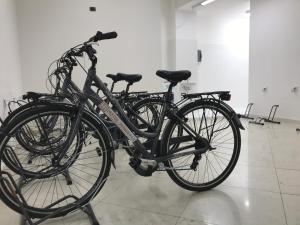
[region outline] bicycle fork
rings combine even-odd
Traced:
[[[80,99],[80,102],[77,108],[78,110],[72,115],[71,116],[71,123],[70,132],[67,138],[62,147],[62,151],[60,151],[58,155],[54,157],[53,163],[57,165],[56,166],[60,165],[60,161],[64,158],[76,135],[78,131],[80,126],[86,100],[84,99]]]

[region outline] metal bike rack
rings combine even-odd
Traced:
[[[253,120],[255,118],[251,117],[250,118],[250,113],[251,109],[254,104],[255,103],[249,103],[246,108],[244,115],[239,115],[240,119],[241,118]]]
[[[263,126],[264,125],[263,120],[264,122],[264,118],[263,117],[259,117],[257,118],[253,121],[249,121],[249,123],[258,125],[262,125]]]
[[[278,109],[279,105],[273,105],[271,108],[268,118],[263,117],[259,117],[257,118],[253,121],[249,121],[249,123],[259,125],[264,125],[263,121],[264,122],[279,124],[282,122],[276,121],[274,120],[276,113]]]
[[[24,175],[20,174],[23,178],[19,180],[21,182],[17,185],[13,178],[11,174],[5,171],[0,171],[0,181],[3,185],[5,184],[11,193],[15,193],[15,197],[18,204],[20,205],[22,212],[21,222],[20,225],[38,225],[46,221],[47,220],[55,218],[55,216],[61,213],[63,209],[62,208],[55,211],[47,216],[38,219],[30,217],[28,211],[27,213],[26,206],[29,206],[28,205],[24,197],[21,192],[20,187],[26,178],[24,179]],[[77,210],[80,210],[84,212],[88,217],[91,225],[100,225],[90,204],[90,203],[85,204],[87,205],[81,206],[75,203],[70,203],[74,205],[76,209],[73,212]],[[51,204],[51,205],[47,206],[49,209],[67,199],[73,199],[78,200],[77,196],[72,195],[68,195],[61,199]],[[7,151],[11,151],[11,149],[6,149]],[[14,153],[12,153],[12,154],[13,158],[14,158]],[[16,163],[16,159],[13,159]]]
[[[275,115],[279,106],[280,105],[273,105],[271,108],[268,118],[265,118],[264,121],[267,122],[272,123],[279,124],[282,122],[276,121],[274,119]]]

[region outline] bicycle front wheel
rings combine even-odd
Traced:
[[[51,104],[45,107],[32,109],[18,115],[4,129],[0,142],[0,172],[7,172],[12,175],[13,180],[18,186],[27,203],[24,207],[31,217],[36,218],[41,218],[50,215],[54,212],[58,212],[55,217],[62,216],[86,204],[100,191],[104,184],[109,173],[111,162],[111,154],[107,134],[103,131],[102,126],[90,113],[86,112],[82,116],[80,133],[74,140],[61,162],[57,164],[55,161],[57,154],[57,149],[64,144],[70,131],[70,124],[65,132],[65,136],[59,143],[54,145],[49,141],[49,151],[52,154],[35,154],[29,164],[28,158],[30,153],[20,145],[16,138],[24,127],[30,127],[34,136],[39,139],[41,134],[36,126],[36,120],[43,121],[50,117],[57,117],[55,127],[48,136],[62,135],[58,132],[60,125],[60,121],[71,123],[74,119],[75,108],[72,106],[66,106],[62,104]],[[19,213],[23,212],[16,198],[16,194],[12,191],[8,184],[1,178],[0,187],[0,196],[5,203],[11,208]],[[61,124],[62,129],[65,129],[65,124]]]

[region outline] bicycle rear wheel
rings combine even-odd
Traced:
[[[21,131],[23,126],[30,126],[32,130],[35,130],[34,135],[39,136],[39,132],[34,128],[35,120],[51,117],[58,117],[56,127],[59,127],[60,118],[66,118],[70,123],[74,116],[75,107],[67,106],[60,104],[50,104],[49,106],[40,108],[32,109],[18,115],[4,128],[4,132],[0,139],[0,166],[1,172],[7,172],[11,174],[15,183],[18,184],[21,192],[27,202],[26,209],[30,216],[34,218],[42,218],[60,210],[54,217],[62,216],[86,204],[100,191],[104,184],[109,173],[111,162],[111,149],[108,142],[109,139],[102,126],[91,114],[85,112],[82,117],[80,133],[71,145],[61,163],[55,164],[56,149],[60,146],[48,146],[53,149],[52,154],[43,155],[45,154],[36,155],[32,162],[28,165],[28,151],[21,146],[16,139],[17,133]],[[12,193],[6,183],[1,178],[0,187],[0,197],[9,207],[22,214],[22,210],[16,199],[15,193]],[[78,148],[77,141],[81,147],[80,151],[75,150]],[[66,138],[69,133],[71,129],[67,129]],[[51,134],[55,136],[55,132]]]
[[[232,113],[220,104],[212,101],[195,101],[184,106],[178,113],[178,114],[194,131],[207,140],[211,147],[208,151],[200,155],[192,154],[178,158],[169,160],[165,162],[168,174],[172,180],[180,186],[188,190],[197,191],[204,191],[213,188],[221,183],[230,175],[236,164],[239,156],[241,143],[240,131],[237,124],[232,118]],[[193,138],[188,138],[189,136],[182,126],[174,121],[170,121],[166,127],[162,139],[162,154],[166,155],[174,153],[180,153],[196,149],[196,144]],[[175,141],[178,137],[182,139],[185,138],[187,141],[178,143]]]
[[[155,132],[159,124],[159,119],[160,115],[162,112],[164,101],[163,99],[155,98],[148,98],[140,101],[133,105],[131,109],[133,111],[128,113],[128,116],[133,124],[141,130],[145,132]],[[127,140],[124,147],[124,148],[130,156],[134,154],[134,149],[131,144]],[[146,138],[139,137],[139,140],[143,143],[147,142]]]

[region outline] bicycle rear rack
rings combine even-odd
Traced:
[[[213,91],[215,92],[210,92],[194,93],[190,94],[186,93],[182,93],[181,95],[182,99],[178,102],[176,104],[178,107],[182,105],[186,102],[189,101],[193,101],[201,99],[210,99],[220,101],[230,101],[231,97],[230,91]]]
[[[127,95],[128,95],[127,97],[128,101],[129,99],[140,100],[147,98],[155,98],[162,99],[166,97],[168,93],[169,92],[153,92],[149,93],[146,91],[140,91],[138,92],[128,92]],[[113,94],[117,97],[121,97],[125,92],[124,91],[122,92],[113,92]],[[174,100],[174,95],[172,92],[169,100],[173,102]]]
[[[203,98],[203,96],[209,96],[213,98],[217,98],[214,96],[217,95],[220,100],[224,101],[228,101],[232,98],[231,97],[230,91],[213,91],[215,92],[210,92],[194,93],[190,94],[184,93],[182,93],[182,98],[184,99],[188,99]]]
[[[139,97],[146,98],[165,98],[167,96],[168,92],[154,92],[150,93],[142,93],[138,95]],[[174,99],[174,95],[173,93],[169,94],[171,95],[170,97],[170,101],[173,101]]]

